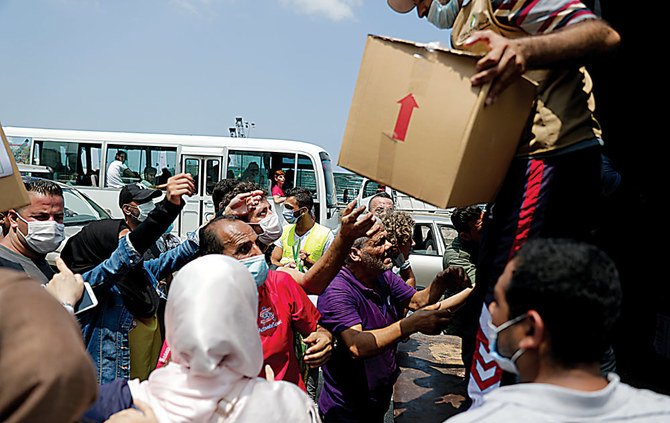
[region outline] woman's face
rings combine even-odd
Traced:
[[[285,180],[285,175],[281,174],[275,176],[275,180],[278,184],[278,185],[282,186],[284,184]]]

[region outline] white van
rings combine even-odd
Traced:
[[[73,186],[90,197],[117,218],[123,217],[118,205],[119,188],[109,188],[105,182],[107,170],[119,150],[125,152],[130,175],[122,178],[125,183],[139,182],[148,186],[161,185],[170,176],[182,172],[190,173],[196,181],[197,192],[189,197],[173,231],[180,236],[194,230],[214,214],[214,206],[211,196],[214,185],[221,179],[232,178],[255,182],[270,191],[272,173],[280,168],[287,174],[284,189],[294,186],[306,187],[313,193],[315,205],[315,218],[320,224],[333,228],[337,226],[339,218],[331,161],[327,152],[318,146],[303,142],[269,139],[235,138],[215,136],[175,135],[4,127],[5,133],[18,164],[49,166],[51,172],[40,176]]]

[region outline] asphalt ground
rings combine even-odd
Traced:
[[[446,419],[466,409],[469,405],[466,400],[467,384],[465,378],[465,370],[460,356],[461,342],[459,337],[447,335],[430,336],[421,334],[414,334],[407,341],[399,343],[398,352],[398,358],[401,369],[401,374],[394,387],[394,395],[393,402],[395,422],[400,423],[419,422],[423,423],[442,422]]]

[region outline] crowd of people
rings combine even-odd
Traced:
[[[0,262],[0,422],[219,422],[228,421],[381,422],[392,415],[392,393],[400,371],[396,350],[398,343],[417,333],[432,335],[447,333],[460,335],[471,408],[453,417],[453,421],[669,421],[670,397],[626,385],[613,370],[612,337],[623,296],[615,263],[591,242],[596,216],[591,214],[601,193],[601,131],[593,115],[593,98],[584,60],[617,46],[619,34],[579,1],[449,0],[386,0],[392,9],[403,14],[413,10],[439,28],[450,29],[454,48],[485,52],[471,81],[474,86],[492,83],[486,102],[492,104],[511,79],[524,73],[538,83],[536,108],[496,200],[484,210],[476,206],[457,208],[451,218],[458,235],[446,249],[442,269],[425,289],[417,289],[410,256],[414,223],[410,214],[395,209],[392,196],[379,192],[366,207],[350,203],[342,212],[339,227],[334,231],[316,222],[312,192],[300,186],[284,190],[286,175],[281,169],[272,172],[270,193],[251,178],[258,168],[245,170],[245,178],[220,180],[211,190],[216,215],[182,240],[169,233],[197,184],[189,174],[166,175],[160,191],[142,184],[124,184],[126,153],[120,150],[110,168],[107,185],[121,188],[118,203],[124,218],[94,222],[65,241],[63,191],[56,183],[36,178],[24,182],[31,204],[3,212]],[[45,259],[66,241],[54,270]],[[89,286],[97,302],[79,310]],[[576,202],[582,205],[579,214],[570,208]]]

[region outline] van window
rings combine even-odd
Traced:
[[[295,171],[295,162],[296,154],[292,153],[271,153],[271,171],[268,178],[272,181],[268,188],[270,193],[271,191],[273,182],[273,175],[276,170],[283,170],[285,173],[285,182],[282,189],[285,193],[289,189],[295,186],[295,180],[296,176]]]
[[[140,182],[147,186],[152,186],[167,182],[168,177],[175,175],[176,164],[176,147],[172,148],[167,147],[155,146],[121,145],[108,145],[106,160],[106,170],[115,159],[117,152],[124,151],[127,156],[126,165],[128,169],[121,178],[125,184],[129,183]]]
[[[194,180],[195,188],[195,193],[199,194],[200,169],[200,158],[184,158],[184,173],[190,174]]]
[[[267,187],[269,179],[270,159],[270,153],[264,152],[238,151],[230,151],[228,158],[227,178],[257,183],[263,187]]]
[[[30,164],[30,147],[32,138],[28,137],[15,137],[7,136],[7,140],[9,144],[11,150],[17,164]]]
[[[56,181],[71,185],[84,186],[98,186],[99,180],[101,157],[101,144],[95,144],[55,141],[36,141],[33,153],[33,164],[50,167],[51,172],[47,177]]]
[[[206,159],[205,178],[205,185],[206,195],[211,195],[215,185],[220,179],[220,159]]]
[[[317,195],[316,174],[314,169],[314,165],[311,159],[307,156],[300,154],[298,157],[298,163],[296,175],[296,186],[308,189],[312,193],[312,197],[318,200]]]

